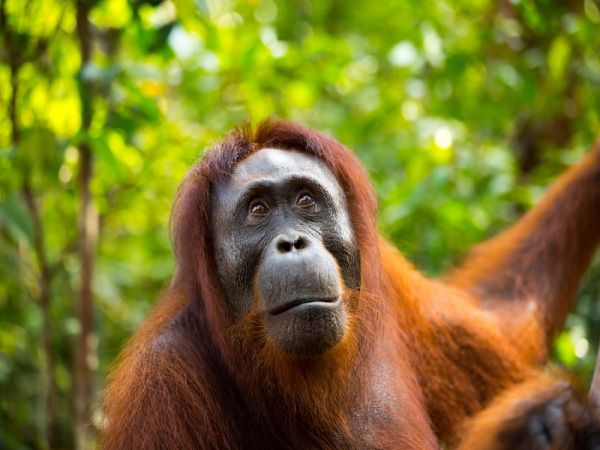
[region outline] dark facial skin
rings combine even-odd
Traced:
[[[238,164],[230,179],[214,188],[212,223],[217,271],[228,308],[235,322],[241,321],[252,308],[255,302],[270,341],[283,352],[304,355],[319,354],[328,350],[341,340],[346,330],[348,304],[342,298],[347,289],[357,290],[360,284],[360,258],[343,190],[327,166],[315,157],[300,152],[275,149],[262,149]]]

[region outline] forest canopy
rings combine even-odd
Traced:
[[[137,328],[168,282],[173,270],[169,231],[169,211],[178,184],[203,151],[235,126],[273,116],[291,119],[329,134],[353,149],[368,169],[379,196],[380,230],[426,273],[439,276],[471,246],[509,225],[539,199],[552,179],[583,155],[600,132],[600,1],[446,0],[388,2],[325,0],[0,0],[0,448],[88,448],[94,442],[94,428],[103,424],[99,401],[105,376],[127,337]],[[600,262],[597,258],[580,290],[578,306],[553,348],[555,362],[572,368],[586,384],[593,367],[600,334]]]

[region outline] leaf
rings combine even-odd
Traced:
[[[23,133],[17,149],[17,157],[23,168],[32,172],[36,186],[39,181],[44,185],[57,183],[58,179],[57,176],[59,168],[62,162],[62,150],[57,141],[55,133],[45,126],[33,126],[32,128],[26,129]]]
[[[107,142],[107,136],[104,134],[96,137],[91,138],[90,143],[96,157],[100,159],[112,171],[118,175],[116,176],[121,176],[123,172],[122,166],[120,162]]]
[[[21,199],[15,194],[13,194],[5,199],[0,205],[0,226],[5,227],[12,236],[17,240],[26,240],[30,245],[33,241],[33,223],[25,205]]]
[[[571,52],[571,46],[565,37],[559,34],[553,41],[548,52],[548,67],[550,76],[554,83],[559,84],[564,84],[564,77]]]
[[[573,366],[577,361],[577,355],[575,354],[575,350],[569,334],[567,331],[563,331],[556,340],[554,348],[559,361],[569,366]]]

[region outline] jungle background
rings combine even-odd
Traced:
[[[237,124],[275,116],[292,119],[330,134],[355,150],[368,169],[380,198],[380,229],[429,275],[440,275],[476,243],[512,223],[542,195],[551,180],[581,157],[600,133],[600,2],[596,0],[406,0],[402,1],[332,0],[0,0],[0,448],[89,448],[94,445],[93,427],[101,426],[102,416],[98,403],[106,373],[126,338],[138,327],[174,271],[168,228],[169,212],[177,185],[204,149]],[[585,387],[593,368],[600,331],[600,262],[598,257],[581,287],[578,305],[553,348],[554,360],[576,372]]]

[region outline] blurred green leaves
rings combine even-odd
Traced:
[[[94,29],[94,60],[79,74],[80,59],[73,2],[38,0],[5,0],[7,25],[0,33],[0,337],[0,446],[43,447],[41,321],[37,305],[39,265],[35,255],[33,222],[21,191],[27,179],[38,203],[48,264],[52,269],[51,308],[63,447],[70,447],[72,340],[78,326],[73,306],[79,271],[76,254],[78,142],[89,142],[94,155],[93,196],[99,215],[99,238],[95,276],[99,364],[95,388],[100,392],[103,378],[124,340],[140,323],[173,272],[168,228],[169,210],[178,183],[204,150],[236,125],[273,115],[295,120],[329,133],[355,150],[368,169],[380,199],[380,229],[428,274],[440,275],[472,245],[513,222],[540,197],[550,180],[581,156],[600,130],[600,4],[595,0],[559,2],[433,0],[396,2],[275,0],[95,0],[90,16]],[[578,311],[569,319],[568,330],[558,338],[554,354],[559,362],[575,368],[584,379],[590,374],[600,333],[600,264],[595,262],[582,288]],[[80,134],[79,80],[93,89],[93,121],[86,135]],[[11,142],[11,99],[16,86],[15,118],[21,136],[17,146]],[[7,27],[11,27],[16,54],[8,52]],[[16,77],[10,72],[16,60],[19,68]]]

